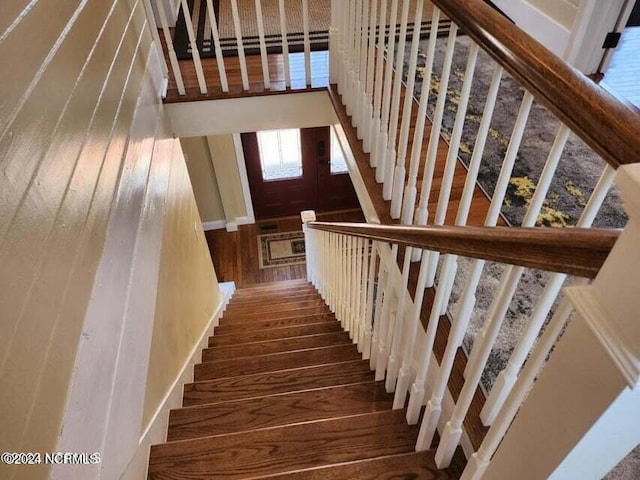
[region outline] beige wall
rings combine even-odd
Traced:
[[[529,3],[559,23],[564,27],[571,30],[571,28],[581,0],[528,0]]]
[[[188,174],[184,162],[179,158],[172,165],[165,215],[159,281],[158,286],[154,327],[149,365],[143,422],[143,427],[147,426],[153,415],[192,354],[192,350],[199,340],[221,298],[203,230],[199,227],[200,217],[194,201]],[[203,296],[202,292],[211,292]]]
[[[233,135],[219,135],[206,137],[217,178],[224,209],[226,220],[232,222],[239,218],[246,217],[248,213],[246,208],[241,179],[237,161]]]
[[[142,0],[43,0],[0,3],[0,127],[0,409],[0,451],[56,451],[60,445],[71,445],[74,450],[107,452],[103,464],[74,475],[59,469],[51,478],[117,478],[131,456],[147,420],[182,360],[195,334],[209,318],[218,300],[215,275],[208,257],[178,142],[170,139],[159,98],[161,79],[159,58],[154,56]],[[49,478],[48,466],[13,468],[0,464],[0,479]],[[161,356],[153,338],[166,338],[166,357]],[[74,426],[94,443],[89,444],[73,438]],[[127,287],[124,295],[112,295],[123,285]],[[79,361],[82,353],[92,362]],[[95,281],[101,271],[105,280]]]
[[[203,223],[225,220],[225,214],[218,186],[218,181],[213,166],[206,137],[188,137],[180,140],[186,161],[194,193],[200,214]]]

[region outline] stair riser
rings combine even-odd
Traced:
[[[302,316],[325,314],[331,314],[327,306],[323,304],[314,305],[293,310],[277,311],[272,312],[267,309],[261,309],[255,310],[250,313],[225,316],[220,320],[220,324],[241,324],[247,321],[260,321],[276,319],[293,318],[298,318]]]
[[[263,330],[270,330],[276,328],[290,327],[304,325],[323,323],[338,323],[333,316],[326,314],[317,314],[312,316],[280,318],[272,319],[269,318],[261,320],[248,319],[243,323],[221,324],[214,329],[214,335],[221,335],[234,334],[246,332],[248,333]]]
[[[265,305],[274,306],[302,301],[308,301],[318,299],[319,295],[316,293],[309,293],[311,294],[286,296],[281,297],[279,296],[269,298],[261,300],[249,299],[242,300],[232,297],[232,298],[225,311],[246,308],[257,307],[261,307]]]
[[[330,322],[323,322],[298,326],[279,328],[275,328],[267,330],[253,331],[236,334],[223,335],[219,334],[209,338],[209,347],[213,347],[221,345],[238,345],[244,343],[251,343],[297,336],[310,335],[325,333],[338,332],[343,331],[338,321],[332,321]]]
[[[267,288],[261,289],[247,289],[237,290],[234,294],[232,298],[241,300],[248,299],[273,298],[283,296],[303,295],[315,293],[318,294],[315,288],[309,285],[298,285],[289,287],[275,288],[271,289]]]
[[[327,308],[322,300],[314,299],[308,301],[294,302],[274,306],[270,305],[255,306],[244,308],[228,309],[224,314],[223,318],[228,321],[241,321],[245,317],[265,314],[274,315],[292,315],[301,309],[314,308]]]
[[[317,335],[290,338],[266,342],[261,342],[253,344],[246,344],[239,346],[222,346],[204,349],[202,355],[202,362],[209,362],[247,357],[258,355],[265,355],[309,348],[315,348],[333,345],[351,343],[347,333],[343,332],[338,333]]]
[[[208,363],[196,364],[194,371],[194,382],[236,376],[283,370],[362,359],[356,347],[350,344],[348,345],[334,346],[296,352],[284,353]]]

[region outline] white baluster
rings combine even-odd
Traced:
[[[367,30],[369,11],[368,4],[368,0],[362,1],[360,28],[358,31],[359,38],[358,47],[358,58],[359,64],[357,84],[357,104],[355,117],[357,118],[357,136],[359,140],[364,140],[365,124],[364,114],[363,110],[365,105],[366,99],[367,43]]]
[[[307,86],[312,86],[311,58],[310,44],[309,29],[309,17],[308,0],[302,0],[303,24],[304,51],[305,65],[305,77]]]
[[[336,288],[338,283],[336,273],[336,269],[338,258],[338,254],[336,246],[336,233],[330,233],[330,250],[331,248],[330,262],[331,276],[329,285],[331,290],[330,298],[331,298],[331,307],[332,312],[337,316],[338,311],[337,306]]]
[[[234,27],[236,38],[239,62],[240,64],[241,76],[244,90],[249,90],[249,82],[247,70],[246,59],[244,49],[239,13],[237,4],[237,0],[231,0],[232,12]],[[187,0],[180,0],[184,2]]]
[[[423,78],[420,99],[413,140],[409,173],[409,179],[405,190],[402,213],[402,224],[410,224],[413,222],[417,192],[417,179],[419,170],[424,137],[424,129],[427,118],[426,115],[434,61],[434,56],[437,39],[437,35],[440,16],[440,10],[434,6],[430,34],[427,50],[427,56],[425,64],[425,72]],[[413,261],[419,260],[420,250],[414,249]]]
[[[208,12],[209,22],[212,33],[217,64],[221,83],[222,91],[227,93],[229,90],[223,54],[220,41],[215,12],[213,5],[212,0],[207,0],[206,6]]]
[[[401,18],[401,28],[396,56],[395,72],[392,96],[392,101],[391,114],[389,122],[389,140],[387,146],[383,184],[383,200],[391,200],[393,184],[393,177],[395,168],[398,125],[399,119],[400,101],[403,78],[404,57],[406,46],[407,27],[409,7],[409,0],[403,0],[403,6]],[[413,92],[405,91],[405,103],[412,104]],[[391,63],[393,57],[392,56],[388,59]]]
[[[401,281],[399,288],[400,292],[396,316],[395,326],[391,343],[390,353],[387,366],[387,374],[385,384],[386,390],[389,394],[395,390],[400,364],[399,352],[402,344],[402,334],[404,327],[404,322],[409,275],[411,264],[411,247],[407,247],[405,251]],[[407,343],[411,340],[407,338]]]
[[[392,82],[393,74],[393,61],[395,49],[395,32],[397,24],[397,20],[398,0],[392,0],[391,12],[389,26],[389,40],[387,46],[387,57],[385,61],[385,71],[380,129],[376,149],[376,180],[379,184],[383,182],[386,169],[386,154],[388,146],[388,137],[389,119],[391,107]]]
[[[448,466],[459,441],[462,429],[462,424],[467,412],[496,338],[514,294],[521,276],[524,271],[523,267],[506,266],[503,273],[498,292],[491,305],[483,330],[476,340],[467,366],[466,380],[455,407],[453,414],[446,427],[436,454],[436,461],[439,466]],[[561,125],[540,178],[539,182],[523,222],[522,227],[530,227],[534,225],[553,177],[570,132],[566,126]]]
[[[206,82],[197,44],[196,37],[193,28],[191,14],[186,0],[180,0],[183,11],[188,36],[190,44],[192,57],[201,94],[207,94],[207,89]]]
[[[444,355],[440,365],[437,382],[431,399],[431,403],[423,421],[423,425],[431,425],[437,424],[437,418],[440,414],[439,406],[451,372],[456,351],[461,344],[465,332],[475,303],[475,294],[484,265],[484,260],[475,260],[472,266],[455,313]],[[492,201],[497,203],[502,204],[514,163],[518,152],[533,99],[529,94],[525,93],[502,167]],[[415,423],[418,418],[424,394],[424,384],[428,367],[429,355],[421,365],[421,370],[412,388],[407,418]],[[498,215],[486,218],[485,226],[492,226],[496,224]],[[428,440],[428,435],[426,431],[423,437]],[[453,262],[452,268],[458,266]],[[508,181],[501,181],[504,177]],[[425,426],[425,430],[432,427]],[[431,340],[426,339],[425,344]],[[422,352],[424,357],[426,352]],[[427,442],[423,439],[423,444]]]
[[[391,318],[392,306],[394,298],[394,294],[393,269],[397,258],[398,244],[392,245],[391,253],[387,261],[387,273],[384,286],[384,292],[381,313],[379,321],[380,325],[378,332],[376,370],[375,377],[376,381],[384,380],[387,361],[389,326],[391,323]]]
[[[378,279],[375,303],[375,313],[373,327],[371,346],[370,367],[373,371],[377,366],[378,344],[378,340],[381,333],[380,326],[382,314],[382,306],[384,294],[384,288],[388,274],[388,271],[385,266],[385,260],[383,257],[380,244],[378,244],[378,249],[380,261],[379,264]]]
[[[161,22],[164,37],[168,52],[173,74],[176,81],[177,88],[180,95],[185,95],[185,88],[177,56],[174,49],[173,42],[162,0],[156,0],[156,5]]]
[[[427,154],[427,158],[423,175],[419,207],[416,213],[415,225],[426,225],[428,217],[428,206],[435,167],[438,148],[442,126],[443,115],[447,97],[447,93],[458,28],[456,24],[452,22],[449,34],[447,48],[444,61],[440,84],[440,88],[434,114]]]
[[[364,242],[362,238],[356,238],[356,251],[355,255],[356,259],[356,275],[354,281],[356,293],[355,298],[355,304],[353,319],[354,321],[353,342],[358,345],[358,351],[362,352],[360,341],[360,333],[362,329],[360,328],[362,317],[362,298],[364,291],[362,287],[362,273],[363,269],[362,246]]]
[[[348,261],[349,259],[348,268],[348,310],[349,314],[348,318],[349,332],[349,336],[353,341],[355,337],[354,326],[356,295],[355,287],[356,267],[355,249],[356,247],[356,238],[352,236],[348,236]]]
[[[339,0],[331,0],[331,23],[329,31],[329,45],[330,83],[334,84],[338,83],[339,75],[338,76],[339,68],[339,36],[341,32],[339,30],[339,5],[338,7]]]
[[[499,374],[481,412],[480,417],[484,425],[491,425],[495,419],[506,398],[516,381],[518,373],[534,343],[555,300],[559,294],[566,277],[565,274],[554,273],[550,278],[533,311],[521,338],[514,350],[505,369]],[[580,228],[589,228],[598,212],[613,182],[615,172],[611,167],[607,166],[593,192],[576,226]]]
[[[471,457],[463,473],[462,480],[480,480],[490,461],[507,431],[540,370],[546,361],[548,355],[560,334],[564,328],[573,308],[568,299],[564,298],[535,347],[513,389],[507,397],[503,407],[483,440],[480,448]]]
[[[466,68],[465,77],[461,91],[457,112],[449,144],[448,154],[445,164],[445,168],[441,182],[438,202],[433,222],[436,225],[443,225],[446,217],[455,170],[458,162],[458,156],[463,128],[465,122],[469,98],[479,49],[478,45],[474,42],[470,48]],[[437,251],[433,251],[429,253],[429,276],[427,280],[427,285],[432,286],[434,282],[439,254]],[[447,282],[441,281],[440,287],[444,287]]]
[[[368,263],[365,258],[364,249],[368,242],[361,238],[358,238],[358,248],[357,252],[358,266],[357,284],[359,296],[357,300],[358,303],[356,321],[357,319],[355,336],[358,347],[358,352],[362,352],[364,325],[364,319],[366,303],[366,295],[367,267]]]
[[[359,107],[360,92],[359,83],[360,59],[360,45],[361,33],[362,11],[362,0],[356,0],[355,9],[355,23],[353,35],[352,80],[352,99],[351,97],[353,114],[351,119],[352,127],[357,128],[359,121],[359,116],[360,112]]]
[[[426,280],[426,270],[427,264],[426,257],[423,257],[417,282],[416,290],[411,318],[402,356],[402,365],[399,371],[394,398],[393,409],[399,409],[404,408],[409,385],[415,345],[424,296]]]
[[[367,63],[365,97],[361,114],[363,121],[363,149],[364,153],[371,153],[371,145],[372,139],[371,130],[372,126],[373,106],[374,71],[375,63],[375,30],[377,18],[377,6],[378,0],[373,0],[369,3],[371,8],[369,17],[368,46],[368,51],[366,55]]]
[[[348,0],[343,3],[343,16],[342,20],[343,24],[342,49],[343,53],[342,58],[342,89],[340,92],[342,96],[342,102],[346,107],[348,115],[352,111],[349,105],[350,99],[349,95],[350,89],[350,80],[351,68],[350,64],[351,48],[351,37],[353,33],[354,5],[354,0]]]
[[[494,70],[485,105],[482,118],[477,135],[472,156],[470,162],[456,219],[456,225],[466,225],[470,210],[479,170],[486,144],[495,107],[501,81],[504,70],[499,64],[495,64]]]
[[[361,352],[364,352],[365,336],[365,330],[367,321],[366,314],[367,316],[367,311],[369,271],[369,262],[370,240],[363,240],[362,261],[362,273],[360,314],[361,318],[359,336],[359,343],[362,347]]]
[[[391,207],[391,217],[395,219],[401,217],[402,199],[406,173],[406,169],[405,165],[407,152],[412,110],[418,54],[422,21],[422,16],[424,0],[418,0],[416,7],[414,18],[414,24],[412,42],[409,60],[409,65],[403,110],[398,153],[396,166],[393,178],[392,198]]]
[[[341,308],[341,321],[345,330],[348,330],[348,325],[347,321],[348,315],[348,284],[347,280],[348,278],[348,265],[347,242],[347,235],[340,235],[341,242],[340,247],[342,260],[341,279],[340,283],[342,292],[341,299],[342,297]]]
[[[355,12],[356,0],[349,0],[344,3],[348,5],[348,10],[345,18],[346,28],[345,44],[344,77],[344,83],[343,102],[346,107],[347,114],[351,116],[353,115],[353,62],[352,58],[354,53],[353,50],[353,46],[355,31]]]
[[[286,13],[284,2],[284,0],[279,0],[279,16],[281,33],[285,80],[286,89],[291,87],[290,63],[289,56],[289,50],[287,34]],[[339,46],[332,42],[331,49],[335,51],[334,58],[338,55]],[[332,2],[332,19],[333,17],[334,6]],[[334,41],[337,40],[334,31]],[[337,70],[339,68],[334,66],[333,70]]]
[[[375,169],[377,165],[377,148],[381,126],[381,117],[382,95],[384,80],[384,62],[385,30],[387,7],[387,0],[381,0],[380,9],[380,16],[378,26],[378,35],[377,54],[374,85],[375,89],[373,107],[373,116],[371,124],[371,143],[370,166]]]
[[[262,65],[264,88],[266,89],[270,89],[270,81],[266,43],[265,41],[264,26],[262,11],[261,0],[255,0],[255,5],[256,11],[258,32],[261,56],[261,61]]]
[[[375,292],[375,286],[377,250],[376,243],[372,241],[370,247],[370,252],[368,274],[366,298],[366,303],[364,327],[364,338],[363,359],[369,359],[371,355],[372,325],[373,317],[373,309],[375,300],[374,296]]]

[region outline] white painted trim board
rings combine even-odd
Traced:
[[[221,301],[211,317],[192,350],[188,360],[184,364],[163,401],[154,414],[146,430],[142,434],[136,452],[119,480],[143,480],[147,478],[147,474],[150,446],[165,442],[168,428],[169,410],[182,407],[183,388],[185,384],[193,381],[193,366],[201,361],[202,350],[208,346],[208,337],[213,334],[213,329],[218,323],[224,312],[229,301],[235,290],[235,282],[227,282],[219,284],[222,296]]]

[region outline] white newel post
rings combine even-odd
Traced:
[[[311,251],[315,246],[312,240],[312,233],[307,224],[316,220],[315,210],[308,210],[300,212],[302,223],[302,225],[305,241],[307,281],[314,281],[315,277],[314,273],[314,269],[316,266],[313,261],[313,256],[315,252]]]
[[[590,286],[567,288],[567,295],[576,313],[509,429],[489,464],[470,463],[471,470],[462,478],[475,479],[565,479],[569,478],[600,479],[640,442],[640,267],[640,197],[640,164],[620,167],[615,180],[622,193],[630,220],[595,280]]]

